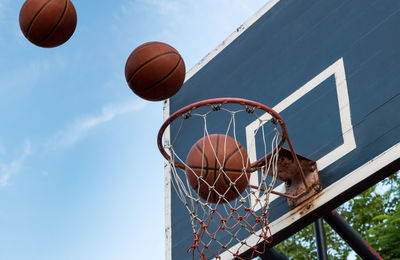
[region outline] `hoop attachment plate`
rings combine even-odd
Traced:
[[[322,186],[319,180],[318,171],[317,167],[316,162],[301,155],[296,154],[297,157],[304,174],[306,186],[301,175],[298,165],[296,164],[291,151],[284,148],[281,148],[279,152],[278,166],[278,170],[277,179],[285,182],[287,199],[288,205],[292,208],[296,207],[322,190]]]

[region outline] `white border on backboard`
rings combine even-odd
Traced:
[[[204,58],[198,63],[188,72],[186,73],[185,82],[189,79],[210,61],[227,46],[262,16],[270,10],[276,4],[281,0],[271,0],[266,4],[250,18],[244,23],[234,32],[225,40],[212,51]],[[172,248],[171,215],[171,188],[170,183],[171,179],[170,172],[170,168],[166,162],[164,169],[165,175],[165,234],[166,238],[165,251],[165,260],[172,260]],[[170,111],[169,100],[166,100],[164,104],[164,121],[170,116]],[[164,133],[164,142],[169,142],[170,138],[169,126]]]
[[[351,119],[350,103],[349,98],[343,58],[341,58],[335,62],[308,82],[272,108],[277,112],[280,113],[312,90],[320,85],[324,81],[334,74],[335,78],[336,88],[338,100],[338,106],[341,125],[341,129],[343,140],[343,144],[339,146],[321,158],[317,160],[317,165],[319,170],[323,169],[356,148],[356,144]],[[256,130],[260,125],[258,119],[246,126],[246,139],[249,158],[254,163],[257,159],[255,138],[254,134]],[[258,186],[258,174],[251,174],[250,183],[255,186]],[[272,117],[267,113],[266,113],[260,117],[263,120],[268,120]],[[286,192],[283,184],[276,188],[276,191]],[[271,195],[270,202],[276,199],[279,196]],[[255,203],[256,196],[252,197],[253,203]],[[256,195],[259,192],[255,189]],[[257,211],[260,208],[256,208]]]
[[[169,165],[165,159],[164,168],[165,194],[165,260],[172,260],[172,242],[171,235],[172,237],[171,224],[171,169]],[[164,117],[164,121],[170,116],[170,112],[169,99],[164,101],[163,113]],[[170,129],[168,126],[164,134],[164,144],[170,144]]]

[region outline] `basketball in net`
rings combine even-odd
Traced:
[[[258,254],[264,254],[268,245],[272,240],[272,234],[269,225],[270,195],[273,191],[278,175],[278,165],[280,150],[285,142],[291,147],[288,140],[285,123],[278,113],[266,106],[254,101],[237,98],[216,98],[196,102],[180,109],[172,114],[161,126],[157,139],[157,143],[160,151],[167,161],[170,172],[171,185],[179,199],[187,210],[192,228],[193,243],[187,251],[192,253],[193,259],[252,259]],[[254,140],[246,140],[248,147],[252,147],[257,139],[263,143],[263,157],[254,158],[252,164],[245,149],[238,140],[239,132],[245,126],[241,120],[235,120],[239,117],[247,117],[258,124],[251,130],[254,135]],[[198,139],[186,154],[179,139],[184,136]],[[214,127],[215,118],[217,114],[226,124],[226,128],[221,130],[220,125]],[[163,136],[168,127],[175,129],[175,134],[168,136]],[[198,130],[184,127],[192,122],[198,126]],[[258,178],[257,185],[250,183],[250,176]],[[243,258],[241,254],[248,251],[249,257]]]
[[[233,200],[240,196],[248,185],[250,174],[250,164],[246,150],[237,140],[229,136],[221,134],[211,134],[200,139],[194,144],[188,154],[186,161],[186,167],[185,171],[189,182],[194,191],[203,199],[212,203],[225,203]]]

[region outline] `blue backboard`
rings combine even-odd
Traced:
[[[270,214],[271,228],[274,238],[274,243],[278,243],[359,193],[400,168],[400,45],[400,0],[335,0],[325,1],[271,0],[266,5],[189,72],[181,91],[165,103],[165,115],[168,116],[182,107],[201,100],[220,97],[235,97],[249,99],[265,104],[280,113],[287,125],[288,132],[297,153],[316,161],[323,190],[317,197],[291,210],[284,198],[273,195]],[[166,259],[192,259],[187,252],[193,241],[189,216],[171,186],[168,166],[166,172]],[[254,122],[247,122],[238,140],[245,146],[253,162],[259,157],[257,143],[251,142]],[[188,151],[196,140],[188,140],[179,144],[182,151]],[[176,134],[177,128],[170,127],[167,138]],[[276,190],[284,192],[284,185],[277,185]],[[231,255],[223,254],[222,259],[231,259]]]

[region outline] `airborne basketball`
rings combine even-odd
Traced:
[[[159,42],[149,42],[139,46],[131,53],[126,62],[125,69],[125,76],[129,86],[133,92],[142,98],[151,101],[160,101],[169,98],[178,92],[184,82],[185,76],[185,64],[179,52],[171,46],[165,43]]]
[[[77,22],[77,17],[75,9],[71,1],[69,0],[26,0],[20,11],[19,20],[21,29],[24,35],[29,41],[38,46],[50,48],[51,47],[56,47],[66,42],[71,37],[75,30]]]

